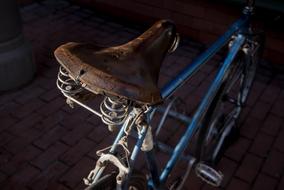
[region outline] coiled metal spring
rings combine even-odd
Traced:
[[[56,83],[58,88],[59,88],[64,95],[67,95],[72,96],[82,91],[83,89],[81,85],[76,81],[69,77],[68,72],[62,67],[60,67]]]
[[[129,106],[127,100],[121,98],[115,97],[105,97],[103,101],[101,102],[100,106],[100,110],[102,114],[102,116],[101,118],[103,122],[104,123],[108,125],[110,131],[113,131],[117,125],[122,125],[126,118],[128,113],[128,108]]]

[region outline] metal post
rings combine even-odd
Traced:
[[[4,91],[12,89],[20,86],[26,83],[31,80],[35,72],[35,65],[32,59],[32,51],[30,46],[28,42],[24,38],[22,34],[22,29],[20,16],[16,1],[17,0],[1,0],[0,3],[0,91]]]

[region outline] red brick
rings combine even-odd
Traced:
[[[60,178],[60,182],[69,187],[73,189],[80,183],[83,183],[82,179],[88,175],[91,170],[95,167],[95,162],[89,158],[85,157],[83,157],[76,165],[69,170],[67,172],[64,176]]]
[[[225,189],[230,190],[248,190],[250,189],[250,185],[247,183],[236,178],[233,178],[230,182],[227,188]]]
[[[277,182],[278,181],[270,177],[263,174],[259,174],[259,176],[258,176],[252,189],[255,190],[262,190],[275,189]]]
[[[80,142],[70,149],[64,154],[61,157],[60,155],[60,160],[61,160],[68,165],[72,165],[76,163],[86,154],[93,148],[95,148],[95,143],[89,140],[83,138]]]
[[[241,127],[241,130],[240,131],[242,136],[246,137],[250,139],[254,139],[261,125],[261,121],[257,119],[252,117],[248,117],[245,122]]]
[[[55,99],[55,100],[48,104],[44,106],[37,110],[37,112],[46,116],[51,114],[58,110],[65,104],[65,99],[64,101],[63,97],[59,97]]]
[[[0,147],[0,166],[2,166],[6,164],[11,160],[12,156],[12,154],[10,153],[2,147]]]
[[[25,189],[24,187],[37,175],[39,174],[39,170],[29,165],[26,165],[26,166],[20,169],[18,169],[17,173],[7,180],[4,186],[4,189],[16,190],[17,189]]]
[[[271,84],[267,86],[260,98],[261,100],[269,103],[273,103],[275,101],[279,94],[281,90],[278,86]]]
[[[282,129],[282,130],[279,134],[274,144],[274,147],[278,150],[284,152],[284,129]]]
[[[2,146],[11,141],[15,136],[12,135],[7,132],[4,132],[0,133],[0,146]]]
[[[61,125],[68,130],[71,131],[79,127],[77,126],[81,126],[79,125],[86,122],[85,121],[83,118],[77,116],[69,117],[70,116],[63,118],[60,122]]]
[[[272,113],[283,118],[284,118],[284,114],[283,110],[284,104],[284,100],[278,100],[280,101],[276,101],[271,110]]]
[[[16,154],[28,145],[33,141],[40,136],[41,133],[38,131],[34,129],[29,129],[25,131],[19,136],[20,137],[14,139],[14,140],[9,142],[5,147],[8,151],[14,154]]]
[[[223,157],[220,162],[219,162],[217,166],[218,170],[220,170],[224,175],[224,176],[222,183],[222,187],[227,186],[234,174],[236,169],[237,169],[237,163],[224,157]]]
[[[0,185],[7,177],[7,176],[1,172],[0,173]]]
[[[236,142],[229,147],[228,148],[225,153],[226,156],[238,162],[242,160],[248,149],[251,143],[252,142],[244,138],[239,138]]]
[[[267,174],[269,174],[271,176],[278,178],[280,177],[284,170],[284,153],[281,153],[277,151],[273,150],[272,150],[264,164],[262,171]]]
[[[238,169],[236,173],[236,176],[247,182],[252,183],[258,173],[260,168],[261,168],[262,163],[262,159],[251,154],[247,154],[243,161],[242,161],[241,165]]]
[[[281,123],[282,125],[283,119],[273,114],[269,114],[264,123],[261,129],[261,130],[267,134],[275,136],[277,135],[281,126],[280,127]]]
[[[93,130],[94,126],[91,125],[86,123],[82,123],[82,124],[77,126],[72,130],[67,133],[62,137],[62,141],[69,145],[74,145],[82,138],[86,136]]]
[[[104,138],[108,137],[111,133],[108,129],[108,128],[105,124],[101,124],[101,125],[94,127],[94,129],[89,133],[88,138],[89,138],[95,142],[97,143],[101,142]]]
[[[12,174],[18,170],[20,168],[25,165],[31,160],[40,154],[41,152],[40,150],[31,145],[29,145],[29,146],[20,151],[11,159],[6,164],[0,165],[0,170],[4,171],[6,173],[11,175]]]
[[[53,187],[53,189],[64,189],[66,188],[58,188],[61,186],[55,182],[59,179],[58,178],[69,168],[67,166],[60,162],[55,162],[52,164],[42,172],[36,177],[32,180],[31,184],[29,185],[31,189],[35,190],[44,189],[52,189],[51,187]]]
[[[283,176],[278,186],[277,190],[283,190],[284,188],[284,176]]]
[[[37,101],[37,97],[45,92],[45,90],[39,87],[30,86],[28,87],[27,88],[23,90],[23,92],[14,98],[15,101],[21,104],[29,104],[27,105],[33,104],[34,101]]]
[[[194,172],[190,172],[189,176],[185,183],[184,187],[186,190],[190,190],[192,189],[197,190],[201,189],[202,185],[203,185],[203,181],[199,178],[198,178]]]
[[[13,113],[14,116],[18,118],[23,118],[29,115],[34,111],[40,107],[44,106],[44,103],[41,101],[37,99],[36,99],[32,101],[27,104],[23,105],[24,106],[19,106]]]
[[[258,134],[255,139],[252,146],[251,145],[250,152],[251,152],[261,157],[267,157],[269,152],[274,139],[270,136],[263,133],[258,133]]]
[[[246,103],[247,105],[252,106],[257,102],[258,98],[262,95],[263,91],[266,87],[266,85],[256,80],[255,80],[250,91],[250,93]]]
[[[37,140],[35,141],[34,142],[34,143],[36,146],[41,148],[44,149],[48,148],[49,146],[53,144],[57,141],[64,135],[66,134],[67,130],[61,126],[57,125],[51,129]]]
[[[51,90],[46,93],[45,93],[41,96],[40,97],[41,99],[47,102],[48,102],[54,99],[58,96],[63,96],[60,91],[59,89],[55,88]]]
[[[48,165],[52,163],[57,161],[60,155],[62,155],[68,148],[67,146],[59,142],[58,142],[49,148],[38,157],[32,161],[32,164],[37,167],[43,170],[44,169],[48,167]]]
[[[271,104],[260,101],[258,101],[254,106],[252,110],[251,111],[250,115],[257,119],[262,120],[264,120],[267,114],[271,107]]]
[[[8,131],[12,134],[16,135],[20,135],[26,131],[26,130],[30,130],[30,128],[34,126],[41,121],[43,117],[39,114],[35,113],[32,113],[28,115],[11,127],[8,128]]]
[[[1,123],[0,132],[5,129],[11,126],[18,121],[17,120],[17,119],[8,114],[2,115],[1,113],[0,118]]]

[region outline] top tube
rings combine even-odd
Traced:
[[[205,52],[200,55],[191,63],[182,70],[174,79],[169,82],[162,88],[161,93],[162,98],[165,99],[167,98],[174,93],[177,89],[178,88],[188,80],[192,75],[194,73],[205,63],[213,56],[230,40],[232,35],[248,24],[249,18],[250,17],[244,16],[231,25],[229,29],[214,43]]]

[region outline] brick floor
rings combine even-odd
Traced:
[[[58,67],[53,55],[54,49],[59,45],[68,41],[91,42],[108,46],[126,42],[141,33],[146,27],[133,24],[118,22],[106,16],[99,15],[89,10],[68,4],[62,4],[56,8],[50,4],[40,3],[36,3],[21,8],[24,33],[33,46],[35,58],[38,69],[37,75],[31,83],[20,89],[0,94],[0,183],[1,189],[63,189],[83,189],[82,179],[94,165],[96,157],[95,153],[98,148],[103,148],[109,145],[114,137],[96,117],[81,108],[72,109],[67,106],[64,99],[55,85]],[[226,152],[217,167],[224,172],[225,179],[221,189],[233,190],[238,189],[275,189],[282,190],[284,185],[284,100],[284,82],[283,75],[274,75],[270,70],[260,67],[248,104],[243,113],[240,120],[240,137]],[[164,84],[205,47],[204,45],[193,41],[188,37],[184,37],[180,46],[177,51],[166,59],[161,69],[159,85]],[[186,109],[191,113],[194,109],[213,76],[222,55],[218,55],[203,68],[187,83],[189,89],[177,92],[179,96],[185,98],[187,104]],[[186,183],[185,189],[215,189],[203,183],[192,173]],[[160,138],[173,144],[177,139],[177,135],[182,133],[182,130],[176,131],[170,128]],[[176,168],[175,174],[182,173],[182,166]],[[159,153],[161,161],[168,157]]]

